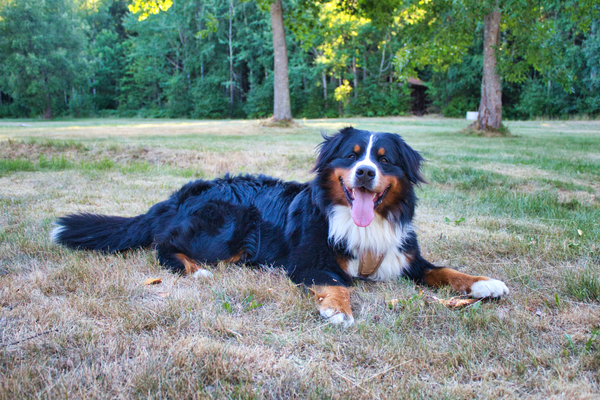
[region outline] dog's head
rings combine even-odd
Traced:
[[[420,173],[420,166],[423,159],[421,155],[406,144],[398,134],[363,131],[348,127],[331,136],[324,136],[324,140],[319,147],[319,154],[314,170],[318,175],[320,183],[328,193],[331,203],[350,207],[353,221],[358,227],[366,227],[373,221],[376,212],[385,217],[391,212],[397,211],[403,202],[414,199],[413,185],[425,182]]]

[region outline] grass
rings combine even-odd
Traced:
[[[289,128],[259,126],[257,121],[214,121],[117,119],[61,121],[0,121],[0,398],[432,398],[449,399],[494,398],[596,398],[600,389],[600,156],[600,121],[551,121],[507,122],[512,137],[487,138],[460,134],[467,121],[437,118],[363,118],[301,121]],[[159,266],[151,249],[115,255],[71,251],[51,244],[47,236],[54,218],[71,212],[91,212],[132,216],[142,213],[192,178],[212,178],[227,173],[264,173],[287,179],[308,180],[321,130],[329,132],[351,124],[364,129],[397,132],[428,159],[423,172],[429,183],[417,191],[420,199],[416,219],[422,252],[435,263],[504,280],[512,291],[508,298],[457,311],[426,302],[420,290],[446,298],[454,295],[450,290],[421,288],[405,280],[374,284],[359,282],[351,297],[357,323],[348,330],[328,325],[319,317],[311,297],[293,285],[278,269],[250,269],[228,263],[212,268],[213,277],[196,280],[172,275]],[[143,286],[143,282],[148,278],[162,278],[161,285]]]

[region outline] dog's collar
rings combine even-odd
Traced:
[[[383,259],[385,258],[385,254],[379,255],[370,251],[366,251],[361,254],[359,258],[359,262],[358,275],[362,278],[366,278],[374,274],[378,269],[382,263]]]

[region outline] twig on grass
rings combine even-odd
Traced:
[[[351,378],[340,372],[333,370],[338,376],[350,383],[355,387],[357,387],[364,391],[375,398],[380,398],[380,397],[362,386],[363,384],[371,381],[381,375],[391,371],[409,362],[414,361],[411,359],[403,362],[390,367],[372,375],[370,377],[363,379],[358,382],[354,379]]]
[[[411,359],[398,364],[397,364],[382,371],[378,373],[372,375],[368,378],[360,382],[362,383],[366,381],[370,381],[377,377],[378,376],[386,373],[399,367],[400,366],[410,362],[414,360],[412,359]]]
[[[557,266],[553,266],[553,267],[544,268],[533,271],[531,271],[525,274],[522,274],[506,280],[505,282],[509,282],[522,277],[539,272],[547,270],[555,269],[559,268]],[[576,268],[573,266],[567,266],[565,267],[559,267],[562,268]]]
[[[363,387],[357,382],[353,379],[335,370],[332,371],[335,373],[343,379],[350,383],[355,387],[357,387],[375,398],[380,399],[380,397],[369,390]]]
[[[54,330],[50,330],[43,332],[39,333],[28,338],[17,341],[7,344],[2,344],[3,347],[7,347],[21,343],[38,337],[44,335],[55,332],[58,332],[58,329],[52,329]]]
[[[243,336],[239,333],[233,330],[227,328],[223,328],[226,332],[236,337],[238,340],[242,338]]]
[[[559,301],[563,301],[567,303],[589,307],[591,307],[600,308],[600,305],[591,303],[580,302],[566,299],[562,299]],[[524,284],[522,285],[529,290],[533,291],[537,293],[542,296],[545,296],[543,292],[539,290],[538,290]]]

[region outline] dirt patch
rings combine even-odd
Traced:
[[[498,129],[487,127],[484,129],[480,129],[480,125],[478,121],[476,121],[460,132],[463,134],[473,136],[485,137],[489,138],[498,137],[511,137],[513,136],[508,128],[504,124]]]
[[[574,200],[578,201],[581,205],[590,206],[597,202],[598,198],[596,194],[589,193],[584,191],[570,191],[559,189],[558,194],[558,198],[559,202],[564,203],[568,203]]]
[[[523,185],[520,185],[518,188],[519,191],[528,194],[532,194],[542,189],[542,187],[536,182],[529,181]]]
[[[76,144],[62,143],[60,145],[50,142],[46,143],[28,142],[9,140],[4,142],[0,142],[0,158],[9,159],[17,159],[38,160],[42,155],[48,158],[63,156],[68,159],[75,158],[79,154],[87,152],[87,150],[84,146]]]
[[[196,121],[174,122],[166,120],[148,120],[135,123],[125,123],[121,121],[117,121],[113,124],[87,126],[81,123],[73,125],[52,127],[32,123],[30,127],[20,127],[18,131],[19,137],[51,138],[61,140],[69,139],[92,138],[104,139],[117,137],[121,139],[126,138],[138,138],[162,136],[167,137],[190,135],[197,136],[200,141],[203,135],[232,136],[258,136],[267,134],[272,135],[286,135],[310,132],[314,133],[316,129],[306,126],[295,125],[291,128],[281,127],[272,127],[267,129],[255,121],[248,120],[240,121]]]
[[[512,177],[521,178],[534,178],[539,177],[546,178],[550,178],[554,179],[555,177],[551,174],[546,171],[537,168],[512,165],[507,164],[489,163],[490,164],[478,165],[477,167],[483,170],[489,171]]]
[[[116,163],[125,165],[135,163],[143,163],[153,166],[168,166],[179,169],[194,170],[206,177],[213,177],[222,175],[228,172],[235,173],[263,173],[288,179],[305,180],[310,178],[310,170],[314,161],[314,154],[309,150],[299,150],[292,147],[283,147],[276,152],[272,151],[268,152],[258,149],[253,150],[222,152],[128,146],[72,146],[62,144],[54,145],[16,141],[0,142],[0,157],[8,159],[25,159],[36,163],[42,156],[48,159],[57,158],[63,158],[73,163],[102,161],[107,159]]]
[[[301,126],[293,120],[292,119],[288,120],[275,120],[274,117],[259,121],[259,125],[260,127],[275,128],[297,128]]]

